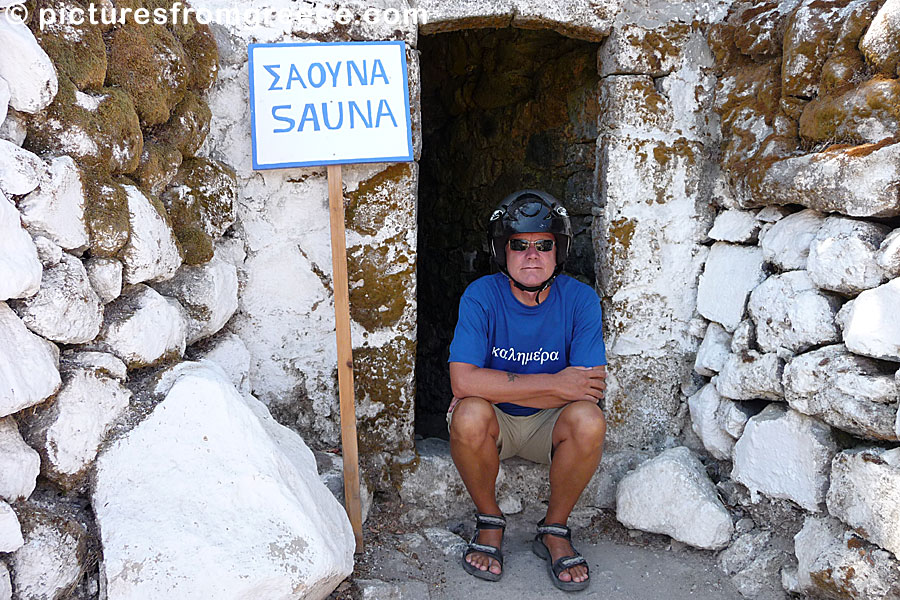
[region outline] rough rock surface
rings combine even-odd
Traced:
[[[756,218],[754,212],[737,210],[726,210],[718,215],[708,235],[712,240],[735,243],[752,243],[756,241],[761,224]]]
[[[102,352],[75,350],[66,350],[60,357],[61,370],[66,371],[77,369],[92,371],[99,376],[108,377],[124,382],[127,377],[127,368],[124,362],[110,353]]]
[[[728,407],[734,403],[721,397],[718,393],[713,383],[709,383],[688,399],[692,428],[698,436],[706,449],[711,455],[720,460],[730,460],[732,451],[736,440],[725,428],[723,422],[728,412]]]
[[[114,354],[132,368],[149,366],[165,360],[182,356],[185,349],[185,327],[183,310],[176,300],[162,296],[154,290],[142,284],[131,287],[117,299],[106,306],[103,327],[95,343],[99,349]]]
[[[748,311],[757,325],[756,339],[760,348],[768,353],[786,350],[792,353],[802,352],[811,347],[840,341],[840,334],[834,320],[841,303],[839,298],[824,294],[817,289],[807,272],[800,270],[769,277],[752,291],[748,304]]]
[[[708,319],[719,323],[728,331],[733,331],[742,320],[749,293],[764,279],[762,251],[758,248],[739,246],[721,242],[714,244],[708,255],[705,268],[700,280],[697,297],[697,311]]]
[[[900,227],[889,234],[881,244],[877,257],[877,262],[885,271],[890,278],[900,277]]]
[[[707,327],[703,340],[697,352],[693,369],[699,374],[708,377],[712,377],[721,370],[728,356],[731,340],[731,336],[719,323],[711,322]]]
[[[12,587],[10,574],[6,565],[2,562],[0,562],[0,600],[12,600]]]
[[[817,210],[806,209],[799,212],[791,214],[776,222],[761,240],[760,244],[762,249],[764,259],[779,268],[786,271],[806,268],[811,243],[825,220],[825,216]]]
[[[65,489],[75,487],[95,458],[100,445],[113,425],[128,405],[132,393],[113,378],[102,375],[95,370],[73,369],[64,372],[64,384],[52,402],[38,408],[33,415],[27,416],[25,436],[30,444],[42,454],[42,473]]]
[[[354,540],[346,514],[317,476],[314,456],[296,434],[276,424],[256,400],[241,397],[218,367],[187,362],[166,373],[157,390],[167,395],[146,419],[103,451],[97,461],[96,483],[92,498],[103,544],[105,586],[110,600],[145,597],[214,597],[222,599],[257,597],[261,589],[268,598],[325,598],[351,571]]]
[[[102,302],[106,304],[117,298],[122,293],[123,279],[123,264],[118,260],[110,258],[93,257],[85,261],[85,266],[90,283]]]
[[[18,519],[10,505],[3,501],[0,501],[0,553],[5,553],[14,552],[24,544],[24,541]],[[0,585],[0,590],[2,590],[2,585]]]
[[[888,450],[877,448],[861,448],[842,452],[836,455],[832,463],[831,482],[827,497],[828,511],[870,542],[892,552],[896,555],[900,554],[900,448]]]
[[[885,225],[866,222],[833,215],[827,218],[811,244],[808,265],[809,274],[812,281],[820,288],[848,295],[855,295],[864,290],[875,287],[887,280],[887,275],[877,260],[877,251],[891,229]]]
[[[78,344],[93,340],[100,330],[103,318],[102,304],[90,283],[84,265],[81,260],[67,253],[61,253],[60,262],[51,266],[45,266],[39,291],[28,299],[10,301],[11,305],[29,329],[47,339],[64,344]]]
[[[783,398],[783,386],[781,380],[785,363],[774,353],[761,354],[751,350],[737,353],[733,353],[728,356],[715,384],[720,395],[733,400],[747,400],[760,399],[779,400]]]
[[[861,600],[875,599],[894,600],[900,597],[900,563],[888,552],[870,544],[846,528],[836,518],[808,516],[802,529],[795,537],[795,551],[798,561],[797,575],[800,592],[836,600],[844,599]]]
[[[887,0],[879,10],[860,42],[859,47],[869,61],[881,71],[890,75],[898,75],[898,61],[900,61],[897,50],[900,45],[900,3],[896,0]]]
[[[0,62],[0,77],[9,84],[10,98],[10,106],[18,111],[29,113],[38,112],[50,104],[57,92],[58,84],[56,71],[49,57],[38,44],[30,30],[24,25],[3,17],[0,21],[0,45],[4,50]]]
[[[41,183],[38,189],[28,195],[18,203],[25,225],[32,234],[44,235],[61,247],[68,250],[86,247],[90,241],[84,217],[84,193],[81,181],[81,172],[71,157],[65,156],[51,160],[49,167],[49,179]]]
[[[892,373],[888,374],[881,365],[872,360],[849,353],[843,345],[832,345],[797,356],[786,365],[783,378],[786,399],[790,406],[801,413],[816,417],[837,428],[863,438],[890,441],[896,441],[895,423],[900,395]]]
[[[183,265],[172,279],[156,285],[156,289],[165,295],[176,298],[185,310],[187,333],[187,344],[191,345],[199,340],[212,335],[221,329],[238,308],[238,280],[235,266],[216,256],[210,261],[198,266]]]
[[[851,352],[862,355],[896,362],[900,362],[900,322],[895,315],[896,306],[900,306],[900,278],[896,278],[883,285],[863,292],[855,299],[845,315],[842,326],[844,343]]]
[[[10,417],[0,418],[0,498],[9,502],[13,502],[28,498],[34,489],[36,481],[40,468],[40,457],[33,449],[26,444],[20,434],[15,421]]]
[[[5,140],[0,140],[0,192],[9,196],[26,194],[33,191],[47,175],[47,166],[45,162],[33,153]]]
[[[30,296],[37,292],[40,286],[42,269],[33,240],[21,225],[20,214],[0,191],[0,300]]]
[[[774,403],[747,422],[742,436],[735,445],[732,478],[747,487],[754,499],[761,493],[768,497],[789,499],[811,512],[817,512],[826,495],[831,461],[837,449],[829,428],[812,418]]]
[[[228,376],[234,387],[244,395],[251,393],[249,374],[250,374],[251,356],[245,343],[235,334],[225,331],[204,341],[193,348],[189,358],[198,360],[205,359],[213,362],[220,366]]]
[[[665,451],[655,458],[644,463],[634,471],[623,478],[619,484],[616,496],[616,518],[627,527],[668,535],[692,546],[708,549],[719,549],[729,544],[733,530],[731,517],[716,495],[715,487],[709,479],[703,466],[688,448],[682,446]]]
[[[177,244],[164,209],[160,206],[155,206],[136,186],[124,186],[127,197],[131,235],[121,255],[124,265],[124,282],[132,284],[148,281],[160,281],[171,278],[181,264],[181,258]]]
[[[783,542],[770,531],[754,529],[746,532],[735,539],[719,556],[717,561],[720,568],[728,575],[743,597],[756,599],[777,598],[782,596],[780,570],[789,560],[789,553],[783,546]]]
[[[0,418],[39,403],[54,393],[60,385],[60,376],[57,368],[58,358],[58,349],[52,344],[30,332],[16,314],[4,303],[0,303],[0,384]]]
[[[39,600],[63,597],[65,591],[79,579],[85,569],[84,556],[86,551],[87,533],[81,524],[65,515],[29,503],[21,507],[19,512],[25,543],[18,551],[11,555],[9,562],[17,600]]]

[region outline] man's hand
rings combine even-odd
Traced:
[[[606,387],[605,379],[607,375],[605,365],[590,368],[574,366],[564,369],[556,374],[558,394],[567,401],[587,400],[596,402],[603,398]]]

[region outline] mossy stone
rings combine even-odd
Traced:
[[[157,142],[150,139],[145,139],[139,165],[133,176],[137,183],[154,195],[159,195],[176,176],[183,159],[178,149],[166,144]]]
[[[411,251],[404,253],[405,245],[404,241],[405,232],[383,241],[376,247],[361,245],[348,248],[348,277],[351,282],[362,282],[350,290],[351,317],[368,331],[392,327],[400,320],[407,305],[408,290],[412,287],[415,275],[415,262]]]
[[[211,118],[211,111],[208,104],[191,91],[187,91],[183,99],[176,107],[169,121],[154,130],[153,135],[158,141],[168,146],[176,148],[185,158],[194,156],[208,135]]]
[[[128,242],[130,237],[130,226],[127,196],[122,184],[100,174],[86,171],[82,177],[85,196],[85,217],[90,236],[90,252],[92,257],[115,257]]]
[[[893,79],[876,78],[865,82],[857,88],[838,95],[818,98],[808,104],[799,121],[801,136],[805,142],[814,144],[827,142],[857,144],[869,142],[876,142],[895,133],[900,125],[900,81]]]
[[[168,121],[171,112],[184,96],[189,75],[189,64],[182,44],[162,25],[138,25],[130,22],[112,31],[109,41],[109,64],[106,81],[107,85],[120,87],[130,95],[143,126],[154,126]]]
[[[196,32],[182,44],[190,62],[190,78],[187,84],[190,88],[199,92],[207,91],[215,83],[218,72],[218,50],[213,36],[208,25],[197,25]]]
[[[41,30],[38,19],[33,19],[29,25],[37,41],[51,59],[59,75],[69,78],[79,90],[98,90],[103,86],[107,68],[107,53],[100,26],[89,24],[86,18],[84,24],[55,23],[47,25]],[[35,10],[50,9],[57,15],[68,14],[72,9],[85,10],[85,6],[76,0],[38,0],[35,4]]]

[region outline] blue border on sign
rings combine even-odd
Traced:
[[[297,167],[318,166],[342,164],[393,162],[410,162],[414,160],[411,132],[411,120],[408,83],[408,68],[406,58],[406,46],[404,41],[372,41],[368,42],[316,42],[294,43],[253,43],[248,46],[251,124],[252,162],[253,170],[262,170]],[[404,156],[374,157],[325,161],[316,161],[264,164],[259,164],[257,158],[257,148],[255,114],[254,61],[254,52],[255,48],[274,47],[315,46],[357,46],[359,45],[394,45],[399,46],[404,75],[403,79],[405,110],[405,115],[407,130],[408,154]]]

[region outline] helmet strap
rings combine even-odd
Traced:
[[[554,273],[551,277],[541,284],[534,286],[526,286],[517,281],[507,273],[507,276],[513,285],[520,290],[527,292],[537,292],[535,298],[536,304],[540,305],[540,293],[548,288],[557,276],[559,273]]]

